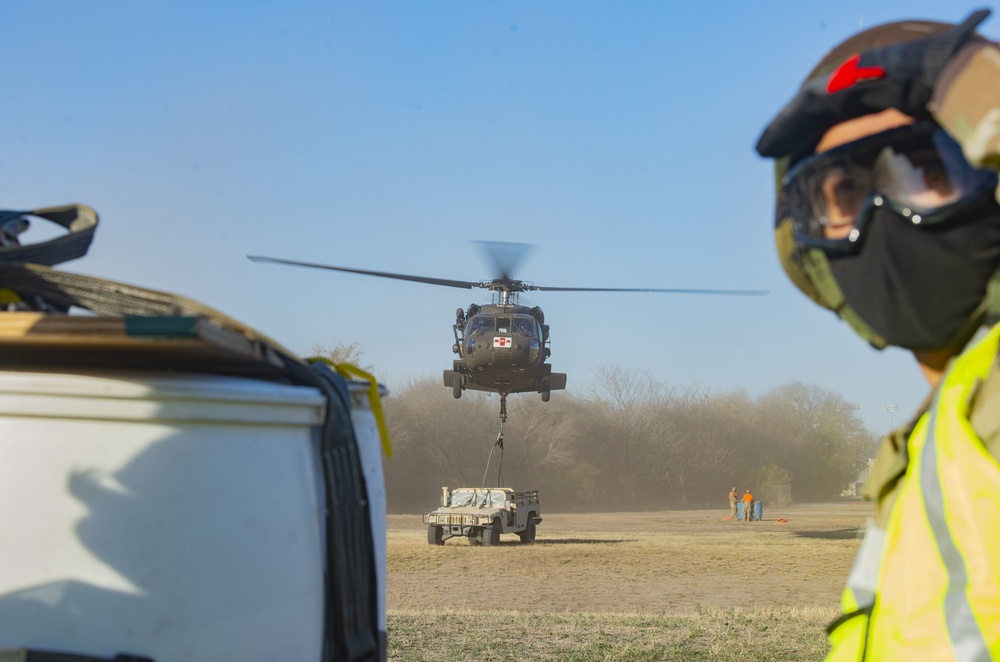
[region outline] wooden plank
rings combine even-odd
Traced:
[[[8,312],[0,314],[0,342],[12,338],[40,335],[66,335],[75,337],[96,336],[124,336],[124,318],[79,316],[50,314],[33,312]]]
[[[162,364],[173,359],[181,360],[189,370],[200,360],[213,365],[234,361],[246,364],[260,362],[276,368],[283,365],[276,353],[263,341],[221,326],[206,318],[195,318],[193,338],[147,335],[129,336],[125,318],[75,315],[62,315],[31,312],[0,313],[0,364],[33,362],[50,351],[54,354],[43,363],[54,366],[59,360],[74,363],[87,362],[86,356],[72,357],[74,350],[91,355],[90,363],[99,361],[101,356],[126,355],[138,363]],[[164,329],[178,328],[176,324],[163,324]]]

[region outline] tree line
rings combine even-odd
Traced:
[[[544,509],[563,512],[661,510],[673,508],[726,507],[729,488],[749,489],[767,505],[783,505],[789,501],[813,501],[834,498],[864,470],[878,437],[865,428],[852,405],[835,392],[796,381],[753,398],[743,390],[715,393],[696,386],[663,385],[644,373],[609,365],[598,369],[591,392],[581,396],[558,391],[547,404],[531,393],[508,396],[509,419],[504,423],[502,448],[498,443],[500,401],[498,395],[467,391],[459,401],[436,379],[417,380],[393,389],[383,403],[395,454],[384,463],[389,512],[419,513],[437,506],[441,486],[505,486],[520,489],[539,489]]]

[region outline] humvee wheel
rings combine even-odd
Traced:
[[[494,546],[499,545],[500,541],[501,526],[498,520],[494,520],[490,526],[483,529],[481,542],[483,546]]]
[[[518,533],[521,543],[532,543],[535,541],[536,531],[536,525],[533,518],[529,517],[529,521],[524,531]]]
[[[452,388],[453,386],[453,395],[455,399],[460,399],[462,394],[462,384],[460,375],[455,375],[453,378]]]
[[[428,544],[433,545],[442,545],[444,544],[442,528],[432,525],[428,525]]]

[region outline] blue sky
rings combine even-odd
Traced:
[[[389,388],[450,368],[454,308],[490,299],[487,293],[252,263],[249,254],[464,280],[493,277],[473,241],[516,241],[536,246],[515,275],[548,286],[770,289],[763,299],[652,294],[534,293],[521,301],[544,308],[551,332],[554,370],[569,373],[569,392],[587,393],[596,367],[608,363],[647,372],[665,384],[699,385],[715,392],[742,388],[755,395],[795,380],[826,387],[863,406],[861,416],[874,432],[889,429],[885,403],[899,404],[894,423],[916,408],[928,390],[910,355],[900,350],[875,351],[793,288],[779,268],[772,244],[772,170],[752,149],[759,133],[825,51],[860,28],[906,17],[958,21],[980,5],[923,1],[761,2],[493,2],[4,2],[0,7],[6,37],[0,65],[0,206],[24,209],[71,202],[90,203],[102,216],[91,254],[62,268],[183,294],[217,308],[305,354],[318,344],[359,342]],[[1000,23],[994,16],[981,31],[997,39]]]

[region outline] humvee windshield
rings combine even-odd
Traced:
[[[504,492],[494,491],[482,492],[477,499],[478,506],[498,506],[502,507],[504,504],[505,496]]]
[[[472,491],[457,491],[452,494],[451,501],[451,507],[461,507],[471,505],[473,500],[474,494]]]
[[[479,507],[492,506],[503,507],[505,500],[505,493],[501,491],[478,490],[474,491],[466,490],[460,490],[453,493],[451,499],[451,507],[461,507],[474,505]]]

